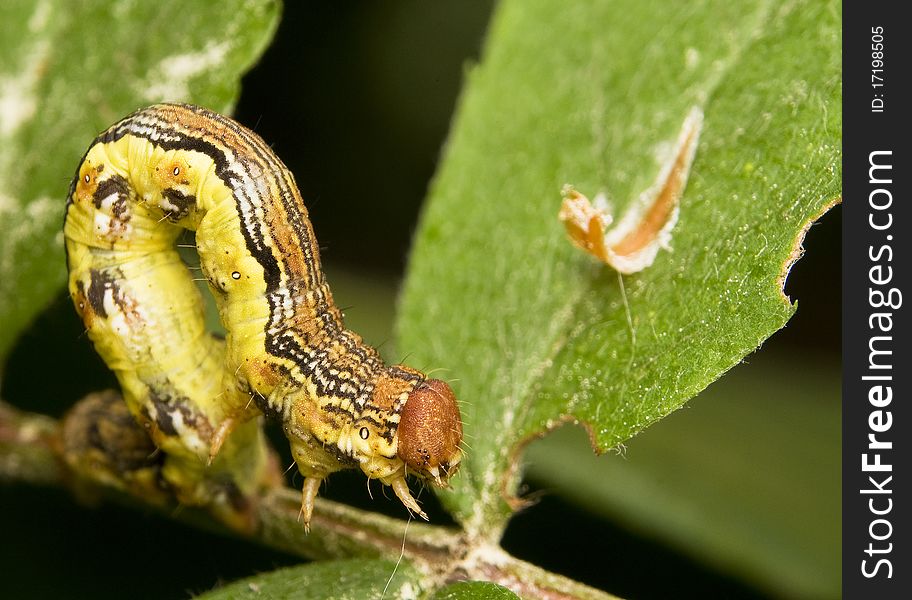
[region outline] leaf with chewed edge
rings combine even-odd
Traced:
[[[6,0],[0,4],[0,283],[0,365],[17,336],[65,283],[62,228],[65,201],[70,180],[85,149],[97,133],[136,108],[163,100],[199,103],[220,112],[229,112],[239,93],[240,76],[255,62],[271,39],[278,22],[280,7],[278,0],[235,0],[206,4],[174,1],[114,3],[103,0],[72,2],[65,0]]]
[[[751,358],[705,390],[673,418],[665,419],[627,443],[623,456],[594,457],[582,431],[569,425],[529,445],[527,478],[537,487],[550,491],[641,535],[658,540],[781,598],[838,598],[841,590],[841,531],[838,524],[841,510],[841,427],[840,380],[838,366],[810,361],[798,363],[768,354]]]
[[[467,458],[442,500],[472,535],[497,540],[510,511],[524,443],[568,420],[583,420],[598,451],[615,446],[678,408],[782,327],[796,308],[781,290],[808,226],[838,199],[840,176],[840,5],[836,2],[752,0],[733,4],[719,0],[657,4],[633,0],[566,2],[554,0],[504,0],[497,9],[481,65],[472,71],[418,231],[398,320],[399,347],[410,349],[410,365],[440,370],[434,376],[452,379],[465,422]],[[688,113],[694,105],[704,112],[702,131],[669,250],[661,250],[653,265],[638,274],[622,277],[571,245],[557,216],[563,185],[570,184],[591,198],[603,193],[618,215],[656,179]]]

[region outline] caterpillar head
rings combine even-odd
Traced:
[[[454,393],[446,382],[436,379],[429,379],[415,387],[402,410],[398,427],[398,457],[406,463],[410,471],[440,487],[446,487],[448,479],[456,472],[461,460],[462,422]]]

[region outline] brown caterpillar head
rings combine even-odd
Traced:
[[[457,469],[461,460],[462,422],[454,393],[446,382],[435,378],[420,383],[410,394],[402,410],[398,427],[398,455],[411,471],[441,487],[446,487],[448,479]]]

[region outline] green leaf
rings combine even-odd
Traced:
[[[239,93],[239,78],[261,54],[276,28],[281,5],[275,0],[234,0],[207,4],[164,0],[156,2],[131,2],[44,0],[10,0],[0,3],[0,282],[0,322],[0,364],[18,335],[66,282],[61,228],[68,184],[86,147],[98,132],[138,107],[163,100],[195,102],[221,112],[230,111]]]
[[[418,573],[405,564],[398,564],[393,560],[349,560],[328,561],[281,569],[241,580],[197,597],[201,600],[241,600],[266,599],[273,600],[292,599],[296,600],[319,599],[334,600],[372,598],[384,598],[389,600],[417,598],[421,591]]]
[[[560,494],[594,513],[671,544],[700,559],[732,572],[781,597],[826,598],[839,597],[841,558],[840,514],[841,440],[840,376],[838,365],[795,364],[758,356],[709,387],[685,410],[649,429],[626,445],[623,455],[593,456],[584,432],[575,427],[564,427],[528,447],[528,478],[544,488]]]
[[[455,583],[440,589],[431,598],[431,600],[505,600],[518,599],[519,597],[508,589],[493,583],[478,581],[468,581]]]
[[[441,499],[472,534],[496,539],[511,509],[503,498],[515,490],[518,454],[524,443],[567,420],[584,420],[599,450],[617,445],[678,408],[784,325],[795,309],[781,289],[807,226],[838,198],[840,177],[840,6],[836,1],[651,3],[634,0],[563,2],[555,0],[504,0],[494,18],[482,64],[472,72],[417,235],[398,324],[399,348],[411,353],[410,362],[420,367],[446,368],[462,405],[469,458]],[[569,183],[590,197],[605,191],[619,213],[657,178],[661,151],[676,140],[686,114],[696,105],[706,117],[669,251],[661,251],[654,265],[639,274],[621,277],[571,246],[557,217],[562,186]]]

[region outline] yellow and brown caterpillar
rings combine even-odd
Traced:
[[[291,173],[258,135],[230,119],[194,105],[162,104],[142,109],[121,120],[95,139],[82,160],[70,190],[65,225],[70,294],[97,350],[118,376],[128,407],[166,456],[163,475],[186,503],[209,504],[214,494],[249,494],[265,476],[265,446],[251,406],[281,422],[304,481],[302,515],[308,525],[320,483],[331,472],[354,467],[390,486],[406,507],[427,518],[408,489],[405,477],[411,473],[442,487],[460,464],[462,427],[456,400],[448,385],[403,365],[388,366],[357,334],[345,328],[321,269],[318,246],[304,203]],[[173,245],[183,229],[195,230],[202,271],[216,300],[227,334],[224,343],[205,331],[201,299]]]

